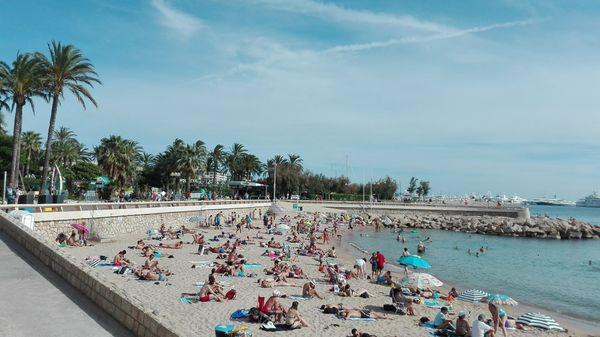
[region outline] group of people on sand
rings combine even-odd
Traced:
[[[176,229],[161,224],[159,232],[162,238],[174,241],[151,243],[140,239],[133,247],[146,261],[137,267],[128,257],[126,250],[118,251],[113,260],[114,266],[129,267],[140,280],[165,281],[173,274],[158,261],[165,249],[181,249],[185,247],[184,236],[190,234],[192,238],[191,244],[198,245],[198,254],[209,254],[215,259],[210,274],[198,292],[181,293],[181,297],[190,302],[220,302],[234,300],[238,294],[235,289],[226,290],[226,286],[217,281],[219,274],[226,276],[258,276],[248,272],[249,262],[243,254],[245,245],[254,245],[266,248],[263,257],[272,259],[273,264],[261,270],[265,276],[258,277],[254,287],[274,288],[273,294],[259,307],[252,308],[290,329],[306,327],[310,325],[300,311],[299,302],[295,301],[288,307],[281,304],[280,299],[285,296],[277,287],[302,288],[301,297],[324,300],[327,296],[370,298],[375,296],[365,289],[351,286],[352,280],[368,280],[372,283],[387,287],[393,303],[401,306],[409,316],[415,315],[414,305],[422,298],[456,298],[458,294],[454,287],[446,297],[432,290],[397,286],[390,270],[384,270],[386,258],[380,251],[373,252],[371,256],[355,259],[353,267],[345,268],[336,261],[337,253],[335,247],[323,248],[332,238],[339,238],[337,224],[331,229],[331,219],[324,220],[316,214],[312,217],[304,215],[282,217],[281,222],[290,225],[290,232],[285,235],[269,235],[266,239],[256,234],[256,242],[240,235],[246,229],[252,229],[252,217],[237,214],[230,217],[235,222],[229,230],[223,229],[220,235],[206,239],[205,234],[182,226]],[[483,315],[469,325],[465,312],[460,312],[456,320],[451,319],[449,308],[443,307],[430,324],[442,331],[450,331],[455,336],[492,337],[501,330],[506,337],[506,312],[490,304],[492,323],[488,323]],[[320,309],[323,314],[332,314],[341,319],[389,319],[393,317],[374,310],[367,306],[349,306],[341,304],[323,304]],[[310,278],[297,261],[301,256],[309,257],[319,262],[319,269],[330,284],[323,286],[319,280]],[[264,228],[258,233],[269,234],[276,218],[264,213]],[[219,228],[229,222],[221,211],[215,218],[214,225]],[[373,337],[377,336],[352,328],[352,337]],[[68,244],[74,240],[63,236],[59,240]],[[289,245],[294,243],[296,256],[292,256]],[[401,256],[409,256],[410,252],[405,248]],[[366,270],[371,264],[371,274]]]
[[[450,311],[448,307],[442,307],[435,317],[431,325],[439,331],[445,332],[446,334],[458,337],[495,337],[501,330],[503,336],[507,337],[508,317],[506,312],[493,303],[488,303],[488,309],[491,315],[491,319],[486,319],[486,315],[482,313],[478,315],[476,320],[469,324],[464,311],[460,311],[454,322],[449,315]],[[522,328],[518,323],[515,328]]]

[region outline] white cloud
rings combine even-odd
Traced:
[[[494,24],[486,26],[476,27],[445,33],[426,36],[420,36],[408,37],[397,39],[392,39],[384,41],[378,41],[360,44],[341,45],[330,48],[324,51],[324,53],[338,53],[362,51],[377,48],[384,48],[400,44],[415,43],[420,43],[459,37],[471,34],[480,33],[496,29],[502,29],[533,24],[539,22],[539,20],[525,20],[523,21],[516,21]]]
[[[440,33],[453,31],[453,29],[436,23],[422,20],[416,18],[408,15],[395,15],[362,10],[349,9],[332,4],[323,3],[311,0],[252,0],[255,2],[275,9],[327,18],[337,22],[345,22],[378,26],[391,26],[411,29],[420,31]]]
[[[201,20],[195,17],[176,9],[171,6],[164,0],[152,0],[151,4],[154,9],[156,9],[159,15],[159,23],[168,28],[173,30],[181,36],[185,38],[189,38],[204,26]]]

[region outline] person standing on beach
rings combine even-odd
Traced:
[[[405,247],[401,256],[402,257],[407,257],[411,255],[409,251],[408,252],[408,248]],[[408,269],[408,266],[406,265],[404,265],[404,270],[407,275],[409,271]]]
[[[381,253],[378,251],[376,256],[377,258],[377,270],[378,276],[381,275],[382,272],[385,266],[385,256]]]
[[[499,308],[494,304],[492,303],[488,303],[488,308],[491,314],[494,325],[493,328],[495,333],[498,333],[498,329],[501,329],[504,337],[507,337],[507,333],[505,325],[506,325],[507,314],[506,313],[503,309]]]
[[[378,261],[377,257],[377,253],[374,252],[371,257],[369,263],[370,261],[372,269],[371,278],[374,278],[377,272],[377,268],[378,264],[377,261]]]

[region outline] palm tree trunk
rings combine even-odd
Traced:
[[[213,184],[216,184],[216,177],[217,167],[217,163],[215,160],[213,163],[214,168],[213,166]]]
[[[30,175],[29,174],[30,165],[32,153],[31,149],[28,149],[27,158],[27,160],[24,172],[24,176]]]
[[[14,122],[13,135],[13,153],[11,165],[11,172],[9,181],[9,185],[14,188],[18,187],[17,186],[18,175],[20,156],[20,149],[22,122],[22,116],[23,108],[24,104],[20,104],[17,102]]]
[[[55,124],[57,116],[57,112],[59,96],[55,94],[53,97],[52,104],[51,114],[49,123],[47,140],[45,152],[45,156],[42,176],[40,186],[40,194],[44,193],[45,189],[45,183],[47,179],[49,170],[49,165],[51,155],[52,137],[54,132]]]

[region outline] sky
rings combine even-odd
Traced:
[[[276,154],[300,154],[308,170],[333,176],[346,175],[359,183],[389,175],[405,187],[411,176],[430,181],[433,195],[463,195],[469,193],[515,194],[530,198],[556,195],[573,201],[600,188],[600,93],[600,2],[592,0],[428,0],[356,0],[334,1],[308,0],[0,0],[0,60],[11,62],[18,52],[47,51],[47,43],[53,40],[75,45],[93,62],[103,83],[92,90],[100,106],[85,110],[67,93],[59,111],[57,125],[71,128],[89,148],[113,133],[139,142],[146,152],[159,153],[177,137],[189,142],[201,139],[209,145],[241,143],[264,161]],[[50,105],[38,101],[35,113],[26,108],[23,129],[46,134]],[[13,114],[6,114],[10,131]]]

